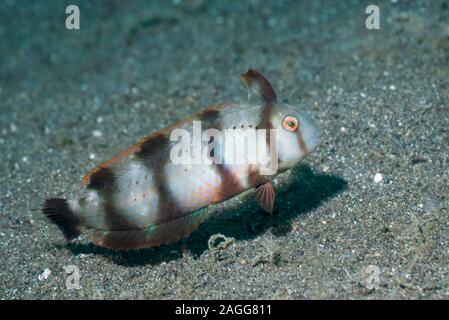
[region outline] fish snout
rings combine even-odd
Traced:
[[[307,147],[308,151],[308,153],[311,153],[319,144],[321,140],[321,131],[315,121],[314,122],[311,118],[307,117],[303,122],[302,131],[302,135],[304,142]]]

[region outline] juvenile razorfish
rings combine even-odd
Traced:
[[[249,96],[257,98],[255,102],[240,104],[226,103],[210,107],[192,117],[152,134],[110,160],[103,163],[86,174],[80,184],[79,191],[69,199],[51,198],[44,201],[42,212],[61,229],[67,240],[76,239],[83,229],[89,231],[91,240],[94,244],[114,249],[131,249],[157,246],[177,241],[191,234],[207,217],[207,207],[226,200],[252,188],[256,188],[255,197],[265,211],[272,213],[275,197],[275,192],[271,182],[276,175],[290,168],[310,153],[319,142],[319,130],[313,122],[300,108],[277,102],[276,94],[267,79],[257,71],[250,69],[241,77],[249,89]],[[198,161],[199,153],[195,152],[195,139],[186,139],[191,135],[195,135],[195,128],[199,123],[203,132],[199,145],[207,149],[205,159],[214,161]],[[255,161],[234,161],[239,152],[256,152]],[[173,157],[185,151],[191,161],[174,161]],[[249,146],[252,137],[258,137],[255,149]],[[173,135],[176,129],[184,135]],[[248,160],[253,155],[249,154],[242,159]],[[244,135],[246,140],[236,139]],[[247,144],[242,149],[242,141]]]

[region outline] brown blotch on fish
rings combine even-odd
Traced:
[[[197,114],[197,115],[200,120],[210,120],[214,121],[219,118],[219,116],[220,114],[218,109],[213,108],[209,108],[205,110],[198,113]]]
[[[135,154],[142,159],[146,167],[154,172],[153,180],[156,191],[159,197],[156,224],[161,224],[179,217],[181,211],[178,207],[174,198],[171,194],[165,177],[163,168],[170,161],[169,154],[170,150],[166,147],[169,146],[170,142],[165,134],[160,133],[158,134],[154,134],[149,138],[145,140],[141,143],[141,150]]]
[[[89,189],[97,190],[101,190],[114,183],[115,179],[114,174],[112,170],[108,168],[103,168],[99,167],[91,176],[90,174],[89,183],[87,187]]]
[[[140,149],[134,154],[143,160],[149,160],[154,157],[159,158],[161,153],[160,151],[166,148],[166,147],[170,142],[166,135],[162,133],[157,133],[152,135],[148,138],[143,140],[138,144]]]
[[[244,189],[240,182],[238,178],[229,170],[222,164],[217,164],[216,169],[217,173],[221,176],[221,187],[219,191],[220,194],[220,198],[224,199],[228,199],[234,194],[239,193]]]
[[[104,195],[103,209],[105,213],[105,220],[107,227],[108,225],[108,230],[129,230],[138,229],[139,227],[132,222],[131,219],[123,215],[115,206],[113,199],[113,193]]]

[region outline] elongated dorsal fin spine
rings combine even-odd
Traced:
[[[250,69],[244,74],[240,76],[250,91],[250,95],[253,94],[257,96],[263,102],[268,105],[276,103],[277,97],[275,92],[270,83],[266,78],[266,77],[259,72],[253,69]]]

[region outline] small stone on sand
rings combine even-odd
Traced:
[[[46,268],[43,272],[43,273],[38,276],[38,280],[41,281],[48,279],[49,275],[50,277],[51,271],[49,268]]]
[[[380,183],[383,179],[383,175],[380,173],[376,173],[374,176],[374,182],[376,183]]]

